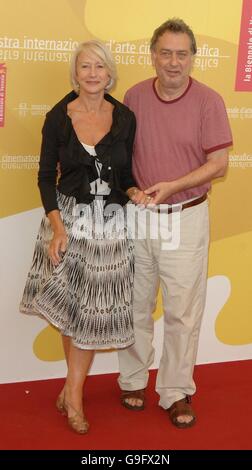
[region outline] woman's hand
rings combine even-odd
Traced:
[[[53,264],[57,266],[61,260],[61,256],[66,250],[68,239],[64,224],[61,218],[60,211],[56,209],[49,212],[47,216],[49,220],[54,234],[52,239],[49,245],[48,252],[50,258]]]
[[[48,249],[48,253],[51,260],[54,265],[57,266],[60,262],[62,258],[62,254],[65,253],[67,246],[68,241],[66,232],[65,231],[55,232],[54,231],[54,235],[51,241]]]

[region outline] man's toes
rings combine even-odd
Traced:
[[[143,402],[142,400],[133,398],[128,398],[124,400],[127,402],[125,403],[127,403],[131,406],[140,406],[138,407],[142,406]]]
[[[137,402],[135,403],[137,407],[138,405],[139,407],[143,405],[143,401],[140,399],[136,399],[135,401]]]
[[[190,423],[192,421],[193,417],[188,415],[182,415],[177,417],[177,421],[180,423]]]

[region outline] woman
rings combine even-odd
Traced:
[[[31,269],[29,273],[20,309],[24,313],[38,314],[45,317],[61,331],[68,371],[64,387],[55,403],[59,411],[68,416],[68,422],[72,429],[79,433],[86,433],[89,426],[83,411],[83,386],[96,349],[121,348],[131,345],[134,341],[132,325],[133,243],[127,239],[123,208],[130,197],[134,198],[136,190],[131,171],[131,158],[135,129],[135,116],[130,110],[107,93],[115,83],[116,73],[114,62],[109,50],[100,41],[92,40],[79,45],[72,58],[71,79],[74,90],[57,103],[47,115],[44,125],[38,181],[45,213],[38,235]],[[60,177],[57,183],[58,164],[60,164]]]

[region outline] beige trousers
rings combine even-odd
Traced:
[[[195,393],[196,388],[193,378],[193,372],[196,359],[200,326],[205,304],[208,259],[209,233],[208,200],[198,205],[184,210],[180,212],[180,218],[175,221],[172,228],[173,233],[179,230],[180,236],[179,246],[174,249],[167,249],[167,243],[162,234],[162,223],[158,230],[158,236],[153,239],[148,235],[146,239],[135,240],[134,322],[136,343],[126,349],[118,351],[120,372],[118,381],[121,389],[126,390],[135,390],[145,388],[148,382],[148,370],[153,362],[154,352],[152,344],[154,325],[152,314],[155,309],[158,290],[161,286],[164,315],[164,332],[163,349],[156,381],[156,390],[160,397],[159,405],[165,409],[169,408],[174,401]],[[171,219],[171,214],[165,216]]]

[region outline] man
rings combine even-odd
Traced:
[[[137,117],[137,131],[133,159],[133,172],[138,185],[133,194],[135,203],[147,206],[146,211],[154,205],[167,204],[180,208],[180,241],[178,249],[165,251],[161,234],[157,239],[135,240],[135,262],[134,321],[136,344],[119,352],[120,377],[119,384],[122,390],[121,403],[130,410],[142,410],[144,406],[144,393],[148,380],[148,369],[153,361],[154,352],[152,347],[153,331],[152,313],[155,307],[159,283],[162,291],[164,315],[164,335],[163,350],[155,388],[160,396],[159,405],[168,411],[172,423],[181,429],[194,425],[196,418],[191,403],[191,398],[196,389],[193,379],[193,371],[196,358],[201,320],[205,305],[209,235],[207,194],[212,180],[225,174],[228,163],[228,147],[232,145],[232,137],[223,100],[216,92],[190,77],[194,56],[197,51],[195,38],[191,29],[180,19],[173,18],[156,29],[151,40],[151,56],[158,77],[146,80],[134,86],[126,93],[125,102]]]

